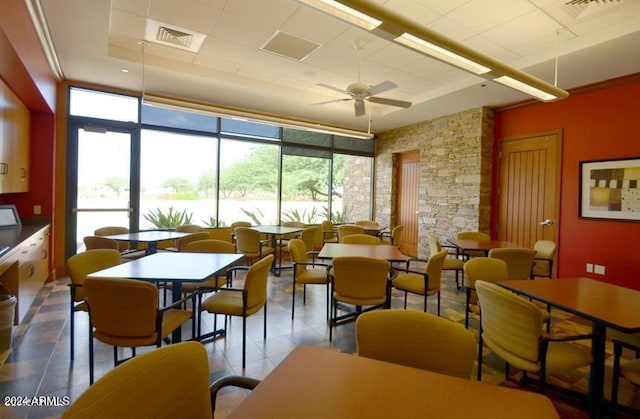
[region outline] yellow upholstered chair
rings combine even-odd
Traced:
[[[312,226],[310,227],[306,227],[300,234],[300,238],[304,243],[307,255],[311,256],[313,261],[315,261],[315,258],[321,249],[323,244],[321,226]],[[318,243],[320,247],[316,250],[316,244]]]
[[[118,241],[106,237],[98,236],[84,236],[83,240],[86,250],[107,249],[111,249],[120,251],[120,247]]]
[[[477,257],[471,259],[464,263],[466,299],[465,309],[465,327],[469,327],[469,318],[470,312],[480,316],[480,308],[478,301],[477,294],[475,290],[475,282],[479,280],[487,282],[496,283],[499,281],[506,280],[508,276],[507,263],[500,259],[484,257]]]
[[[456,234],[456,238],[462,240],[475,240],[486,241],[491,240],[491,236],[489,234],[476,231],[463,231]],[[485,253],[481,251],[476,251],[470,250],[472,251],[465,251],[462,256],[465,258],[483,256],[485,256]]]
[[[67,271],[71,281],[69,285],[70,289],[70,359],[74,360],[74,350],[75,312],[80,311],[88,312],[88,307],[84,300],[85,298],[84,282],[88,274],[117,265],[121,263],[121,255],[117,249],[94,249],[71,256],[67,261]]]
[[[382,232],[381,237],[385,242],[399,248],[404,227],[403,225],[398,225],[392,229],[391,232]]]
[[[375,221],[371,220],[360,220],[353,223],[356,225],[366,227],[378,227],[379,225],[379,223]]]
[[[433,255],[426,261],[418,259],[412,259],[407,262],[407,267],[403,273],[399,273],[393,281],[393,287],[404,292],[404,307],[406,310],[407,298],[407,292],[424,296],[424,306],[423,310],[427,312],[427,302],[428,296],[437,295],[437,312],[440,316],[440,298],[442,267],[445,259],[448,253],[445,249]],[[410,269],[410,264],[417,261],[426,262],[424,271],[421,272]],[[401,272],[399,268],[396,269]]]
[[[307,253],[304,241],[300,239],[293,239],[288,242],[289,248],[289,252],[291,256],[293,264],[292,310],[291,315],[292,321],[294,317],[296,284],[303,284],[303,304],[306,304],[306,284],[318,284],[326,286],[327,299],[326,303],[327,317],[329,313],[329,290],[328,265],[324,264],[311,262],[308,260]]]
[[[323,241],[326,243],[337,243],[338,241],[337,236],[336,229],[333,223],[329,220],[324,220],[321,224],[323,232]]]
[[[533,250],[536,252],[533,266],[532,277],[546,277],[551,278],[553,275],[553,262],[557,247],[556,242],[549,240],[538,240],[534,245]]]
[[[244,269],[247,270],[243,288],[221,288],[214,294],[210,296],[201,303],[201,310],[214,314],[214,335],[216,332],[216,315],[221,314],[225,315],[225,331],[227,316],[240,316],[243,320],[242,357],[242,368],[245,368],[246,362],[246,321],[247,317],[256,313],[264,307],[264,326],[263,336],[266,340],[267,310],[267,285],[269,270],[275,259],[274,255],[270,254],[256,262],[250,267],[233,267],[226,270],[229,277],[233,271]],[[200,338],[207,338],[206,334]]]
[[[456,288],[461,289],[461,284],[464,280],[464,274],[463,275],[463,280],[460,282],[459,274],[463,271],[464,261],[461,260],[454,257],[446,257],[443,263],[443,270],[450,270],[455,271]],[[433,235],[429,234],[428,237],[429,244],[431,256],[435,255],[443,250],[440,241]]]
[[[340,243],[349,244],[375,245],[382,245],[382,240],[378,237],[367,234],[350,234],[343,237]]]
[[[184,342],[153,350],[139,356],[117,367],[103,376],[78,397],[61,416],[66,419],[105,418],[124,418],[128,417],[145,418],[212,418],[211,399],[207,353],[203,345],[197,342]]]
[[[508,272],[508,279],[513,280],[526,279],[530,280],[536,254],[534,250],[523,248],[494,248],[489,251],[488,256],[491,258],[495,258],[503,260],[507,264]]]
[[[94,236],[106,236],[129,233],[129,229],[127,227],[117,226],[106,226],[98,228],[94,232]],[[129,244],[125,241],[118,241],[119,249],[121,253],[129,250]]]
[[[202,240],[206,240],[210,238],[209,233],[205,231],[198,232],[192,233],[186,236],[181,237],[175,240],[175,250],[180,251],[185,251],[188,245],[193,242]]]
[[[231,231],[232,241],[234,244],[236,240],[235,235],[235,229],[238,227],[251,227],[252,225],[250,222],[246,221],[236,221],[231,223],[230,227]]]
[[[620,377],[623,377],[636,387],[640,386],[640,333],[625,333],[611,329],[607,329],[614,346],[614,354],[613,375],[611,396],[612,412],[612,419],[617,416],[618,401],[619,385]],[[621,362],[623,347],[632,350],[635,354],[634,359]]]
[[[358,317],[356,324],[357,354],[361,356],[469,379],[473,369],[477,348],[475,335],[458,323],[427,313],[410,310],[382,310],[365,313]]]
[[[237,253],[242,253],[250,262],[256,259],[261,259],[270,254],[275,254],[275,249],[267,245],[262,239],[261,233],[248,227],[235,227],[236,249]]]
[[[192,320],[192,333],[195,329],[193,312],[177,309],[186,299],[175,302],[171,305],[159,309],[158,294],[158,288],[152,283],[137,280],[90,277],[85,280],[84,285],[89,312],[92,331],[89,341],[90,357],[90,382],[93,383],[94,373],[94,338],[114,347],[114,367],[123,362],[117,358],[117,347],[131,347],[135,357],[135,347],[154,345],[160,347],[162,340],[166,338],[175,330],[190,319]]]
[[[348,235],[355,234],[365,234],[365,230],[364,227],[351,224],[345,224],[337,227],[337,235],[339,243],[343,243],[343,238]]]
[[[145,256],[145,250],[131,249],[130,244],[126,241],[117,240],[116,243],[120,252],[122,257],[130,260]],[[96,229],[93,235],[98,237],[129,233],[129,229],[127,227],[117,226],[107,226]],[[104,241],[100,241],[97,239],[89,239],[91,248],[112,248],[113,244],[108,244]],[[104,247],[92,247],[94,246],[106,246]],[[85,247],[87,246],[87,242],[85,240]],[[86,250],[90,250],[88,246]]]
[[[209,228],[205,230],[209,233],[209,238],[212,239],[225,241],[233,243],[233,240],[231,227],[219,227],[217,228]]]
[[[205,231],[204,227],[201,226],[196,224],[184,224],[175,227],[175,231],[178,232],[194,233],[201,232]]]
[[[331,300],[329,334],[330,341],[332,340],[333,326],[346,319],[356,317],[362,312],[361,307],[368,306],[367,310],[389,307],[390,298],[389,279],[390,264],[387,260],[367,257],[335,257],[333,261],[333,283]],[[355,310],[344,315],[338,316],[337,302],[355,306]]]
[[[526,372],[539,374],[539,392],[544,392],[546,374],[572,370],[590,365],[592,361],[591,352],[567,342],[582,339],[592,339],[593,335],[559,336],[543,334],[541,326],[541,311],[535,304],[495,284],[483,281],[476,281],[475,286],[482,311],[478,360],[478,380],[481,380],[482,362],[482,348],[485,343],[494,353],[506,362],[505,379],[510,380],[509,366],[511,365],[523,371],[523,378],[526,378]]]

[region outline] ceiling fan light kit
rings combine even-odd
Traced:
[[[411,49],[484,78],[501,84],[534,97],[539,100],[546,102],[562,99],[568,97],[568,92],[529,74],[509,66],[501,62],[467,47],[462,44],[443,36],[390,11],[373,2],[364,0],[295,0],[311,7],[365,29],[373,34]],[[376,25],[370,24],[366,27],[353,21],[357,16],[369,16],[373,22],[381,22]]]

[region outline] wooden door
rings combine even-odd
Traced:
[[[498,239],[517,243],[522,246],[532,248],[536,241],[543,239],[558,242],[559,199],[560,181],[561,137],[560,132],[546,135],[502,141],[500,151],[500,181],[499,192]]]
[[[397,154],[397,161],[396,186],[396,226],[401,224],[404,226],[401,238],[400,249],[405,255],[417,256],[418,230],[418,213],[419,191],[420,161],[420,155],[418,150]]]

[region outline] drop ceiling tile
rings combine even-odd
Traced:
[[[146,16],[148,11],[150,0],[111,0],[111,8],[126,12],[132,13],[141,16]]]
[[[463,43],[470,48],[480,52],[485,55],[502,62],[507,63],[512,62],[520,57],[520,55],[509,49],[503,47],[488,39],[482,35],[478,35],[467,39]]]
[[[442,63],[437,60],[425,57],[407,65],[402,68],[402,72],[412,75],[439,85],[449,83],[468,76],[467,72],[458,69],[450,65]]]
[[[411,49],[395,44],[390,44],[372,53],[367,55],[366,60],[385,65],[391,68],[399,69],[421,58],[421,56]]]
[[[195,58],[194,63],[196,65],[201,66],[218,70],[228,73],[232,74],[238,71],[240,67],[240,64],[220,58],[216,58],[200,54]]]
[[[256,53],[256,50],[227,40],[209,36],[206,38],[201,47],[198,55],[202,57],[218,58],[241,65],[249,59],[252,55]]]
[[[482,32],[516,18],[533,10],[534,6],[529,3],[525,0],[511,0],[507,1],[501,0],[472,0],[447,14],[448,17],[462,25],[476,32]]]
[[[433,21],[426,25],[427,28],[453,40],[463,43],[464,40],[475,35],[475,33],[469,29],[446,16],[444,16]]]
[[[258,68],[246,66],[242,66],[236,73],[236,74],[247,77],[252,79],[273,82],[278,79],[278,74],[267,70],[263,68]]]
[[[406,18],[417,23],[425,25],[432,21],[441,15],[437,12],[423,4],[422,2],[414,0],[390,0],[385,3],[385,7]]]
[[[338,35],[348,30],[351,26],[336,19],[323,14],[319,14],[307,7],[301,7],[281,26],[281,30],[318,43],[323,44],[333,39]]]
[[[144,39],[144,35],[146,19],[142,16],[117,10],[112,10],[110,22],[110,33],[116,33],[132,37],[140,40]]]
[[[221,14],[221,10],[217,8],[209,6],[203,3],[190,0],[181,0],[179,3],[174,0],[152,0],[149,12],[149,17],[158,21],[175,25],[194,31],[202,33],[208,33]]]
[[[561,28],[558,24],[546,15],[538,10],[534,10],[524,15],[518,17],[503,24],[494,27],[482,33],[483,36],[504,48],[516,50],[518,52],[516,47],[521,44],[529,43],[555,33]]]
[[[425,7],[433,10],[442,15],[445,15],[471,1],[469,0],[449,0],[445,1],[439,0],[416,0]]]

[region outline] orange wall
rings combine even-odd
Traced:
[[[559,229],[558,272],[559,277],[585,276],[640,290],[640,222],[634,222],[578,219],[579,184],[579,161],[624,158],[640,158],[640,76],[636,75],[625,79],[614,85],[597,90],[570,95],[568,99],[552,103],[538,103],[508,110],[497,111],[495,115],[495,128],[496,148],[503,139],[548,132],[561,129],[563,136],[561,194]],[[605,276],[586,273],[586,262],[606,266]],[[494,189],[497,180],[494,175]],[[492,216],[495,225],[496,214]],[[495,201],[493,207],[498,208]]]

